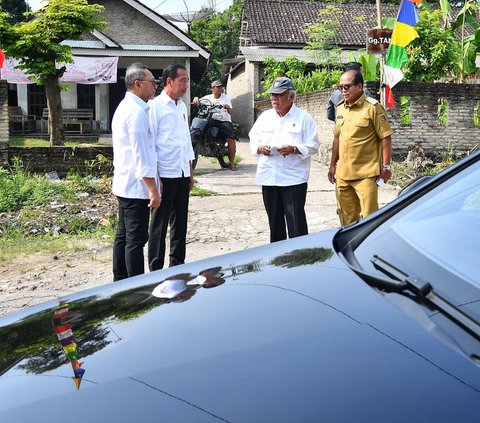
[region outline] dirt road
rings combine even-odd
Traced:
[[[256,159],[250,155],[247,142],[239,142],[237,148],[237,154],[243,158],[236,173],[228,170],[222,171],[214,159],[200,158],[196,173],[197,186],[216,192],[216,196],[202,197],[191,197],[190,206],[187,254],[187,262],[240,250],[268,243],[269,235],[266,218],[259,187],[255,185]],[[0,269],[0,315],[4,314],[81,290],[111,282],[111,244],[87,240],[83,243],[84,249],[80,251],[59,252],[54,255],[38,254],[26,257],[19,257],[9,263],[2,263]],[[327,182],[327,167],[314,161],[310,178],[306,209],[310,232],[316,232],[338,226],[333,186]],[[396,197],[397,192],[394,188],[387,186],[380,189],[380,205],[386,204]]]

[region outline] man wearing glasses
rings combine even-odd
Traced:
[[[159,189],[156,181],[157,167],[154,142],[149,130],[149,121],[147,101],[153,98],[155,93],[155,82],[152,74],[142,63],[134,63],[126,69],[125,82],[127,91],[124,98],[117,107],[112,120],[112,137],[114,157],[113,161],[114,171],[112,190],[117,197],[119,206],[119,220],[113,248],[113,273],[115,281],[144,273],[144,258],[143,249],[148,239],[148,226],[150,209],[156,209],[160,206],[161,200]]]
[[[327,119],[333,122],[335,121],[337,105],[343,100],[343,95],[341,90],[337,87],[331,95],[327,107]],[[358,62],[347,62],[343,68],[343,72],[348,72],[346,71],[353,70],[362,72],[362,65]],[[368,89],[364,86],[364,92],[367,97],[375,98]]]
[[[337,107],[337,114],[335,123],[331,162],[328,174],[328,178],[331,183],[336,183],[336,190],[338,209],[341,225],[347,225],[369,215],[378,209],[378,185],[388,181],[391,176],[391,134],[393,133],[384,109],[377,100],[366,96],[363,90],[364,80],[360,71],[351,70],[344,73],[341,77],[339,86],[345,99]]]
[[[261,114],[253,126],[249,134],[251,152],[259,157],[256,178],[257,184],[261,185],[264,204],[268,218],[270,230],[270,242],[276,242],[287,238],[287,227],[289,238],[306,235],[308,231],[305,209],[307,186],[311,164],[311,156],[318,152],[319,146],[316,124],[313,118],[306,112],[300,109],[294,104],[296,93],[294,84],[289,78],[281,77],[275,80],[272,87],[268,91],[271,95],[272,108]]]

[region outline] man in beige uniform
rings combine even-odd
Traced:
[[[332,155],[328,178],[331,183],[336,183],[336,190],[338,209],[341,225],[347,225],[369,215],[378,209],[378,183],[387,182],[391,175],[391,136],[393,132],[390,126],[384,109],[377,100],[365,96],[363,89],[364,82],[362,73],[352,70],[344,73],[341,78],[339,87],[344,97],[344,101],[337,106],[337,113],[334,130],[334,138],[332,148]]]

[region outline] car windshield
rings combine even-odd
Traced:
[[[365,270],[374,271],[370,260],[373,255],[378,255],[390,262],[407,274],[419,277],[431,283],[437,291],[441,292],[457,305],[479,303],[480,297],[480,165],[478,161],[469,167],[455,175],[402,210],[378,228],[363,241],[355,251],[355,256]],[[475,315],[480,315],[477,305]]]

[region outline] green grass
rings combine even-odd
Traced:
[[[86,248],[82,241],[86,239],[95,239],[102,243],[112,243],[115,235],[115,228],[112,226],[105,226],[98,224],[92,227],[92,223],[80,220],[78,221],[74,218],[70,226],[70,233],[67,234],[63,233],[58,234],[46,233],[34,235],[26,235],[26,228],[22,227],[7,225],[2,225],[0,229],[0,262],[5,261],[20,255],[29,255],[37,253],[48,254],[60,251],[80,251]]]
[[[31,175],[23,170],[21,163],[18,159],[9,170],[0,169],[0,262],[19,255],[30,255],[39,252],[50,254],[60,251],[73,251],[86,248],[84,239],[97,239],[103,242],[113,242],[117,223],[116,204],[115,199],[110,190],[110,178],[97,179],[90,177],[82,177],[77,174],[72,174],[60,181],[53,181],[44,176]],[[214,191],[193,187],[191,196],[209,196],[218,195]],[[93,209],[97,210],[95,205],[103,205],[101,212],[83,213],[93,205]]]
[[[191,191],[190,194],[192,196],[213,196],[218,195],[218,193],[210,190],[204,189],[194,186]]]
[[[45,146],[46,147],[50,145],[50,144],[49,140],[40,138],[26,138],[16,137],[14,138],[10,138],[9,141],[9,145],[13,147],[41,147]]]
[[[50,147],[50,143],[49,139],[42,138],[24,137],[11,137],[9,140],[9,145],[13,147]],[[83,145],[90,145],[91,142],[87,143],[83,143],[80,141],[66,141],[64,146],[71,147],[77,147]]]
[[[243,157],[238,155],[236,155],[234,159],[234,162],[237,166],[243,159]],[[213,163],[217,163],[217,159],[215,158],[211,158],[211,162]],[[228,156],[224,156],[224,159],[227,164],[229,161],[229,160]]]
[[[93,194],[102,195],[100,202],[109,201],[112,197],[108,183],[104,184],[91,178],[82,178],[77,175],[70,175],[67,179],[60,182],[51,180],[44,176],[27,174],[22,168],[21,163],[18,159],[10,170],[0,169],[0,260],[6,260],[10,257],[20,254],[33,254],[37,252],[47,252],[76,248],[74,239],[79,240],[83,238],[113,238],[114,227],[116,226],[116,217],[107,206],[101,214],[85,215],[80,212],[89,207]],[[81,192],[86,196],[78,196]]]
[[[23,170],[20,161],[16,160],[10,172],[0,168],[0,212],[12,212],[20,210],[24,207],[36,205],[44,205],[53,198],[63,201],[71,201],[75,198],[78,187],[74,184],[59,184],[49,180],[46,176],[30,175],[26,174]]]
[[[54,236],[50,235],[32,236],[27,237],[20,229],[8,228],[1,233],[0,240],[0,263],[7,261],[22,255],[26,256],[38,253],[45,254],[55,254],[59,251],[66,251],[71,252],[82,251],[88,248],[88,244],[84,243],[83,240],[87,239],[97,239],[103,243],[113,243],[114,233],[112,229],[105,229],[102,231],[91,232],[74,235],[66,235]]]

